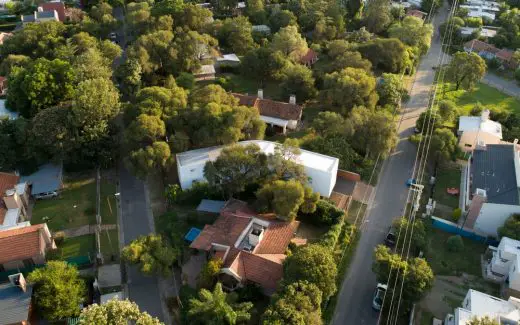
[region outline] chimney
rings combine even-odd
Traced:
[[[263,91],[262,89],[258,89],[257,97],[260,99],[263,99]]]
[[[290,95],[289,101],[289,105],[290,104],[296,105],[296,96],[294,95]]]
[[[22,273],[16,273],[18,274],[9,275],[8,277],[11,284],[19,288],[24,292],[26,292],[27,288],[26,281]]]
[[[482,111],[481,116],[481,121],[484,122],[488,121],[489,120],[490,112],[488,109],[486,109]]]

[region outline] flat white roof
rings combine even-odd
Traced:
[[[2,226],[7,227],[11,227],[16,225],[19,217],[20,215],[20,209],[18,208],[14,209],[8,209],[5,215],[4,220]]]
[[[217,61],[229,61],[240,62],[240,60],[236,54],[232,53],[233,54],[226,54],[222,55],[222,57],[217,58]]]
[[[271,30],[269,26],[265,25],[253,25],[252,27],[252,31],[263,32],[270,32]]]
[[[202,165],[211,160],[212,161],[218,157],[223,146],[216,146],[207,148],[197,149],[176,154],[177,162],[181,167]],[[298,163],[306,167],[309,167],[317,170],[330,171],[340,159],[333,157],[301,149],[301,154],[296,158]],[[251,140],[247,141],[242,141],[237,143],[241,145],[245,145],[253,143],[258,145],[263,153],[268,154],[274,153],[275,147],[280,144],[274,142],[259,140]]]
[[[195,74],[195,75],[208,74],[213,74],[215,73],[215,69],[213,65],[202,65],[200,69]]]
[[[520,241],[516,240],[506,237],[502,237],[499,244],[498,248],[503,250],[505,252],[513,254],[519,254],[520,252]]]
[[[500,123],[490,120],[482,121],[482,118],[479,116],[461,116],[459,119],[459,132],[474,131],[480,131],[488,133],[498,137],[502,140],[502,128]]]
[[[468,320],[475,316],[478,317],[488,316],[492,318],[496,318],[501,317],[513,321],[520,321],[520,311],[514,300],[519,301],[514,298],[507,301],[481,292],[471,289],[470,289],[466,297],[469,297],[469,306],[463,306],[464,308],[458,308],[458,325],[466,325]]]

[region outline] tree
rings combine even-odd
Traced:
[[[386,72],[393,73],[401,73],[410,68],[412,63],[409,52],[404,44],[399,40],[394,38],[386,39],[380,38],[361,44],[358,48],[362,55],[371,62],[373,66]]]
[[[447,161],[454,160],[458,149],[457,144],[457,139],[451,130],[447,128],[439,128],[434,131],[432,137],[430,144],[430,156],[434,158],[438,162],[442,163]]]
[[[135,101],[137,106],[136,117],[140,114],[156,115],[160,117],[164,120],[168,120],[177,115],[179,111],[187,107],[188,103],[188,93],[182,88],[175,86],[169,88],[153,86],[155,87],[147,87],[142,89],[137,93]]]
[[[290,25],[297,25],[297,19],[296,17],[291,11],[287,10],[273,10],[269,18],[269,25],[273,33],[277,33],[280,29],[286,27]]]
[[[353,112],[355,122],[354,123],[356,130],[353,139],[353,147],[359,149],[358,152],[364,152],[366,157],[381,155],[382,157],[386,157],[389,153],[396,145],[398,141],[397,131],[395,122],[395,118],[390,112],[383,110],[368,110],[362,107],[356,107]]]
[[[332,109],[346,116],[354,106],[362,105],[371,108],[375,107],[378,98],[375,90],[376,84],[375,78],[367,73],[365,70],[353,68],[346,68],[340,71],[325,75],[323,89],[320,94],[322,102],[327,105]]]
[[[394,74],[384,73],[382,76],[380,81],[377,85],[377,92],[379,96],[379,104],[383,106],[386,105],[393,105],[391,106],[399,105],[403,95],[407,91],[404,87],[401,79],[399,75]]]
[[[158,116],[142,114],[137,117],[137,119],[131,123],[126,131],[126,135],[125,137],[132,147],[138,147],[141,145],[147,145],[152,143],[165,137],[166,131],[165,123]]]
[[[452,57],[452,59],[448,65],[446,71],[446,75],[447,79],[455,84],[455,89],[458,90],[461,86],[465,89],[470,89],[479,81],[483,78],[486,72],[486,65],[485,60],[475,53],[457,52]]]
[[[79,84],[76,89],[72,106],[72,111],[76,125],[81,126],[83,132],[92,138],[105,133],[108,127],[108,121],[115,117],[119,112],[120,107],[119,94],[117,90],[109,79],[99,78],[84,81]]]
[[[233,18],[228,18],[223,21],[217,30],[217,33],[220,45],[239,55],[245,54],[256,46],[252,37],[252,25],[245,16],[240,16]]]
[[[200,61],[205,55],[213,53],[213,49],[217,44],[217,40],[206,34],[201,34],[195,31],[186,31],[177,27],[175,34],[175,38],[173,43],[171,46],[173,50],[169,51],[175,55],[175,61],[173,61],[175,71],[180,72],[195,72],[199,69],[201,65]]]
[[[53,52],[55,48],[65,42],[65,34],[67,29],[66,25],[58,21],[51,21],[35,24],[28,24],[22,29],[13,34],[13,36],[6,39],[2,45],[0,52],[2,58],[6,58],[10,54],[24,55],[33,58],[42,58],[53,59]]]
[[[304,186],[308,184],[308,178],[302,165],[297,163],[298,157],[301,153],[299,146],[298,140],[294,139],[286,139],[284,143],[276,145],[273,153],[267,156],[268,160],[268,165],[271,172],[270,177],[265,181],[286,180],[294,179],[299,182]]]
[[[312,127],[319,135],[324,136],[334,135],[338,134],[347,136],[351,136],[354,132],[354,127],[352,124],[350,119],[344,119],[340,114],[333,112],[327,111],[323,111],[325,112],[320,112],[312,122]]]
[[[504,225],[498,228],[498,233],[499,237],[506,237],[517,240],[520,240],[520,214],[513,214],[505,221]]]
[[[198,286],[202,288],[211,288],[214,286],[223,264],[223,261],[219,258],[214,258],[206,262],[201,271],[198,280]]]
[[[263,314],[263,325],[275,324],[300,325],[298,324],[318,325],[322,325],[321,314],[322,293],[316,285],[305,281],[298,281],[285,286],[272,299],[273,301]]]
[[[79,322],[80,325],[89,325],[93,324],[100,325],[126,325],[130,320],[141,325],[165,325],[157,319],[152,317],[147,312],[141,312],[137,304],[128,300],[122,300],[112,299],[101,305],[93,304],[82,310],[80,315]]]
[[[27,167],[32,167],[27,163],[34,160],[35,149],[33,151],[32,141],[33,137],[30,135],[30,131],[28,121],[21,117],[14,120],[4,118],[0,118],[0,149],[3,153],[0,157],[0,169],[5,170],[16,170],[21,169],[23,173],[28,171],[31,172],[34,167],[27,170]]]
[[[13,69],[9,77],[9,86],[7,94],[7,105],[15,109],[20,112],[22,116],[30,118],[34,116],[37,112],[48,107],[54,106],[63,101],[71,99],[74,92],[74,71],[69,63],[58,59],[51,61],[44,58],[40,58],[36,60],[27,68],[17,67]]]
[[[86,297],[86,287],[84,282],[79,276],[79,272],[74,266],[62,261],[48,261],[45,267],[36,269],[29,274],[28,281],[36,286],[33,295],[34,301],[38,309],[47,319],[55,321],[79,315],[80,307]]]
[[[120,85],[119,89],[120,88],[123,94],[128,96],[135,94],[139,91],[141,84],[141,80],[142,68],[138,60],[134,59],[127,59],[120,65],[116,68],[115,73],[115,77]]]
[[[213,13],[208,9],[198,5],[191,3],[187,3],[182,11],[179,11],[174,15],[175,21],[178,25],[183,26],[191,30],[196,31],[200,33],[205,31],[207,27],[213,19]]]
[[[265,212],[269,212],[273,211],[280,218],[284,220],[294,220],[299,209],[300,205],[304,203],[304,188],[301,183],[294,180],[285,181],[283,180],[277,180],[272,183],[266,184],[256,193],[257,199],[257,203],[261,211]]]
[[[251,144],[244,146],[236,144],[223,148],[217,159],[213,162],[207,162],[204,169],[204,175],[210,185],[217,187],[221,191],[230,196],[244,191],[248,185],[259,183],[264,175],[267,173],[267,158],[256,144]]]
[[[392,222],[392,227],[396,234],[402,233],[403,234],[407,231],[412,231],[413,227],[413,240],[410,246],[413,252],[417,252],[417,255],[420,251],[424,251],[427,247],[428,240],[424,223],[420,220],[413,220],[413,226],[411,226],[408,218],[404,217],[400,217]],[[397,251],[401,250],[404,245],[404,240],[401,240],[396,250]]]
[[[148,175],[158,171],[162,171],[168,164],[171,159],[171,151],[167,142],[157,141],[145,147],[132,151],[125,161],[128,168],[137,176],[143,178]]]
[[[25,67],[29,64],[31,60],[30,57],[24,55],[20,55],[10,54],[1,62],[0,67],[0,75],[5,76],[9,76],[14,66],[15,67]]]
[[[280,29],[277,33],[273,35],[271,46],[274,51],[279,51],[285,56],[292,60],[293,62],[297,62],[303,56],[307,53],[308,49],[307,42],[301,35],[298,31],[296,26],[289,25],[289,26]]]
[[[480,318],[477,318],[476,316],[472,318],[466,323],[469,325],[500,325],[499,321],[495,320],[497,319],[492,319],[492,318],[488,316],[484,316]]]
[[[284,263],[284,283],[291,283],[299,281],[307,281],[317,286],[322,293],[322,298],[325,300],[329,299],[337,290],[336,284],[337,268],[336,263],[332,255],[330,248],[317,244],[307,244],[296,249],[293,254],[287,257]]]
[[[258,80],[262,86],[267,81],[271,79],[281,79],[283,76],[283,72],[288,64],[289,61],[285,58],[281,52],[276,52],[267,47],[259,47],[259,48],[248,52],[242,59],[241,64],[242,74]]]
[[[266,18],[266,13],[264,8],[264,4],[263,0],[250,0],[246,1],[246,15],[248,16],[252,23],[257,24],[261,24],[265,23],[267,16]]]
[[[204,288],[199,291],[199,298],[193,298],[189,300],[189,304],[188,315],[190,324],[199,325],[207,324],[224,325],[234,325],[249,320],[251,316],[249,312],[253,306],[252,302],[235,303],[232,295],[229,295],[223,292],[221,283],[217,283],[212,293]]]
[[[416,122],[416,128],[424,134],[428,134],[427,133],[442,127],[444,122],[442,117],[439,112],[428,109],[419,115],[419,117]]]
[[[457,108],[454,102],[453,102],[449,100],[443,100],[439,102],[438,107],[438,111],[443,121],[450,121],[453,119],[457,112]]]
[[[366,12],[363,19],[363,24],[368,30],[373,33],[380,33],[386,30],[392,21],[392,18],[390,10],[391,8],[390,1],[386,0],[375,0],[368,3],[366,8]]]
[[[464,246],[464,244],[461,236],[459,235],[453,235],[448,238],[446,242],[446,246],[448,251],[455,253],[459,253],[463,250]]]
[[[421,10],[423,10],[425,12],[432,12],[434,13],[438,11],[442,6],[443,1],[441,0],[421,0]],[[433,9],[432,7],[433,5]]]
[[[283,73],[282,82],[280,85],[285,94],[291,94],[295,95],[298,101],[303,102],[316,96],[317,91],[314,85],[315,81],[312,74],[312,70],[305,66],[298,64],[293,64],[284,69]]]
[[[65,159],[67,153],[73,148],[74,134],[75,127],[70,124],[71,120],[70,110],[68,107],[56,106],[41,111],[32,118],[32,127],[31,132],[34,143],[40,151],[46,153],[46,156],[56,159]]]
[[[415,47],[419,49],[420,54],[426,54],[430,46],[431,41],[431,37],[433,33],[433,26],[430,24],[425,24],[423,20],[419,18],[412,16],[406,16],[401,22],[397,22],[389,28],[388,33],[390,37],[400,39],[404,44]]]
[[[147,275],[159,274],[160,275],[167,276],[171,274],[173,265],[180,253],[180,247],[172,247],[159,235],[151,234],[147,236],[141,236],[134,240],[127,246],[123,248],[121,256],[126,261],[131,264],[139,265],[141,272]]]
[[[137,60],[144,74],[151,75],[155,73],[163,74],[167,71],[172,69],[174,65],[176,57],[175,52],[171,51],[170,44],[172,41],[174,36],[171,31],[159,31],[139,36],[128,49],[127,54],[129,59]]]
[[[360,52],[347,50],[341,52],[333,56],[333,51],[329,50],[328,55],[331,59],[329,63],[323,67],[323,72],[327,73],[331,73],[336,71],[340,71],[348,67],[355,68],[363,69],[369,73],[371,71],[372,63],[368,60],[363,58]]]
[[[76,80],[79,82],[91,79],[97,78],[101,78],[110,79],[112,76],[112,70],[111,65],[113,61],[110,61],[102,55],[100,51],[94,48],[91,48],[73,58],[73,65],[75,72],[76,76]]]

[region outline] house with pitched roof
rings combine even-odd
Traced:
[[[232,291],[249,283],[257,284],[269,295],[275,292],[277,286],[283,275],[283,268],[282,264],[286,257],[286,251],[289,244],[293,239],[299,224],[299,221],[286,222],[278,220],[272,217],[260,216],[244,202],[232,199],[228,201],[221,211],[219,216],[212,225],[206,225],[201,232],[190,245],[191,248],[204,252],[208,259],[215,258],[222,260],[223,265],[218,276],[219,280],[227,290]],[[296,240],[297,244],[304,244],[305,240]]]
[[[462,151],[467,152],[473,151],[475,147],[491,144],[499,144],[502,139],[502,127],[500,123],[489,119],[490,111],[485,109],[481,114],[481,116],[461,116],[459,119],[458,135],[459,139],[459,146]]]
[[[486,59],[496,59],[505,67],[511,69],[515,69],[519,66],[520,62],[514,60],[513,57],[514,51],[507,49],[499,49],[492,45],[477,39],[474,39],[464,44],[464,50],[469,53],[473,52]]]
[[[261,118],[265,123],[270,125],[273,127],[277,127],[285,134],[287,129],[293,130],[297,128],[298,123],[301,119],[304,108],[296,103],[296,96],[291,95],[288,103],[264,98],[263,90],[259,89],[256,96],[234,93],[232,95],[239,100],[239,105],[242,105],[253,108],[258,110]]]
[[[49,250],[56,249],[56,246],[46,223],[36,225],[15,227],[8,230],[0,231],[0,272],[34,267],[36,265],[41,265],[45,263],[46,259],[46,255]]]
[[[32,309],[31,306],[32,291],[33,287],[27,283],[24,277],[20,272],[9,276],[9,282],[0,284],[0,325],[28,325],[31,318]]]
[[[300,58],[300,64],[304,65],[310,68],[318,59],[318,55],[313,49],[309,48],[308,48],[307,52]]]
[[[55,1],[51,1],[53,2],[47,2],[41,3],[38,7],[38,11],[46,12],[50,12],[55,11],[57,14],[58,19],[60,22],[64,22],[66,18],[66,10],[65,6],[63,2]]]

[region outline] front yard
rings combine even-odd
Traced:
[[[441,204],[449,207],[453,209],[457,208],[459,205],[459,196],[453,195],[447,193],[447,188],[459,188],[461,183],[461,170],[459,165],[454,165],[444,168],[439,168],[437,172],[436,178],[435,189],[433,196],[434,200]]]
[[[473,89],[468,91],[462,90],[454,90],[454,85],[447,83],[444,84],[443,92],[441,95],[441,99],[447,99],[453,101],[461,111],[459,113],[463,115],[468,115],[472,108],[479,102],[485,107],[493,111],[505,111],[515,113],[520,113],[520,101],[502,92],[497,89],[482,83],[480,83]]]

